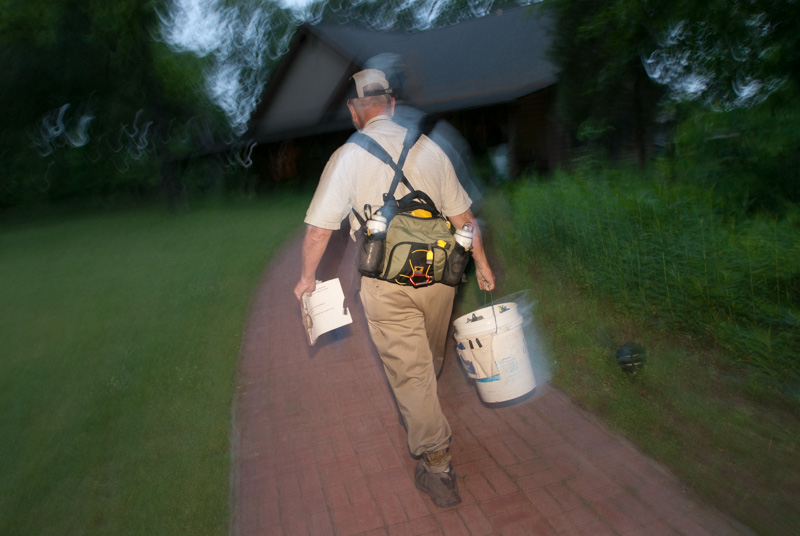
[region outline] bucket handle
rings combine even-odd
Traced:
[[[486,290],[484,296],[484,307],[488,306],[487,305],[487,294],[489,300],[495,323],[495,335],[498,331],[498,326],[496,313],[494,307],[494,303],[493,296],[490,290]]]

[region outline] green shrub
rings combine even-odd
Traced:
[[[759,106],[729,111],[724,113],[706,110],[695,112],[679,125],[675,134],[675,177],[688,179],[714,189],[725,197],[731,209],[763,209],[781,214],[787,206],[800,201],[800,130],[796,127],[800,121],[800,108],[797,104],[770,101]]]
[[[658,322],[707,336],[728,350],[735,363],[745,364],[770,384],[777,383],[786,389],[796,388],[800,379],[800,321],[800,243],[796,240],[800,213],[795,209],[782,218],[762,214],[746,218],[725,217],[725,199],[714,189],[695,184],[663,182],[655,173],[648,175],[638,171],[583,169],[570,175],[562,174],[550,182],[527,181],[518,185],[510,195],[522,242],[537,261],[560,267],[591,292],[614,300],[619,306]]]

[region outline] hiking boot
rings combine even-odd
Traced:
[[[431,473],[426,470],[424,460],[421,460],[417,467],[415,474],[415,485],[421,491],[429,495],[436,506],[444,508],[454,506],[460,503],[461,499],[457,490],[456,476],[451,463],[446,471],[438,473]]]

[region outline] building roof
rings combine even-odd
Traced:
[[[344,106],[352,74],[360,70],[368,59],[382,53],[398,54],[405,61],[406,91],[416,106],[428,113],[439,113],[506,103],[554,84],[557,76],[556,69],[547,56],[550,39],[548,20],[536,6],[506,10],[446,27],[416,33],[375,31],[331,24],[305,25],[298,30],[288,52],[275,71],[265,90],[262,101],[251,122],[251,134],[262,140],[336,130],[347,127],[351,122]]]

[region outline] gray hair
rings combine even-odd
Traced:
[[[374,108],[386,108],[390,105],[392,96],[388,95],[377,95],[351,99],[347,103],[352,105],[358,113]]]

